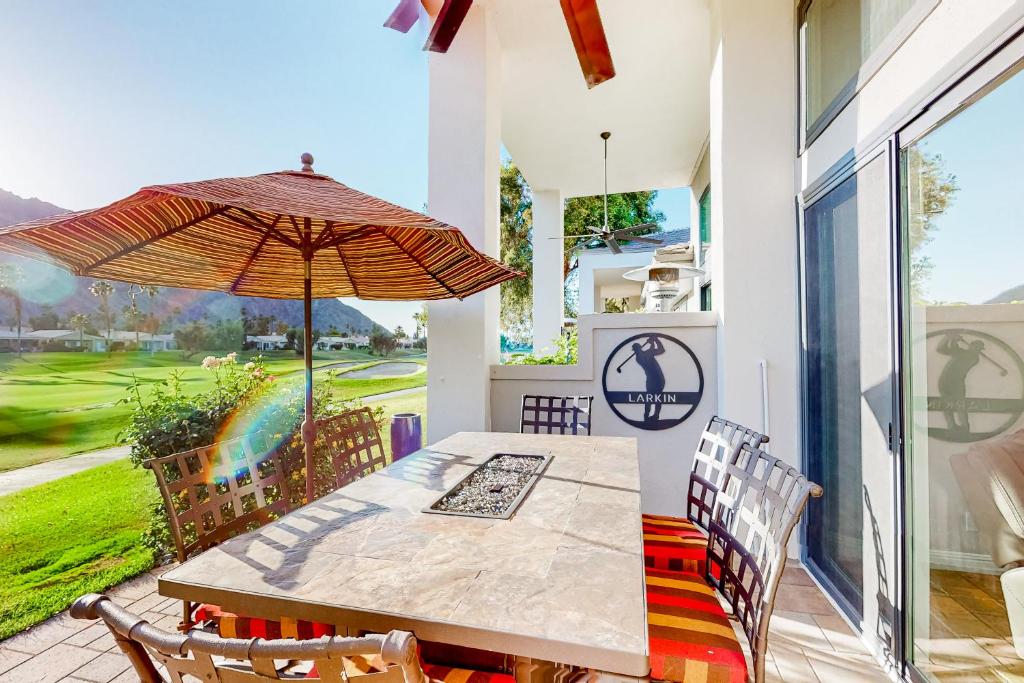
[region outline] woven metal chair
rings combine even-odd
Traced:
[[[591,409],[594,396],[557,396],[522,395],[520,433],[545,434],[591,435]]]
[[[754,666],[755,683],[763,682],[769,624],[787,557],[787,545],[810,497],[822,497],[823,489],[797,470],[760,448],[743,443],[735,461],[726,466],[725,477],[710,524],[708,544],[708,581],[719,590],[731,607],[749,642]]]
[[[171,455],[147,460],[142,465],[153,471],[163,500],[178,562],[183,562],[193,555],[235,536],[263,525],[290,511],[287,474],[278,450],[268,448],[263,434],[258,434],[229,440]],[[185,600],[182,628],[190,627],[192,604]]]
[[[768,437],[742,425],[714,416],[709,421],[700,438],[693,458],[686,502],[686,518],[680,517],[646,514],[642,515],[645,565],[650,568],[692,572],[703,575],[707,565],[707,535],[718,492],[724,478],[727,465],[735,461],[743,443],[758,446],[768,441]]]
[[[364,476],[385,467],[387,462],[382,440],[371,410],[364,407],[318,420],[316,424],[318,442],[323,444],[329,455],[335,479],[334,488],[340,488]]]
[[[91,594],[80,598],[71,606],[71,616],[80,619],[102,619],[112,633],[117,644],[128,658],[142,683],[165,683],[157,667],[163,667],[174,683],[190,680],[225,683],[263,683],[304,677],[300,663],[313,664],[304,680],[342,682],[357,679],[362,683],[428,683],[418,660],[416,639],[409,632],[393,631],[385,635],[369,635],[357,638],[325,637],[313,640],[223,638],[200,630],[185,634],[165,632],[118,606],[106,596]],[[384,670],[352,671],[351,658],[379,657]]]

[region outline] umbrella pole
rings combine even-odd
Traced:
[[[304,261],[304,296],[303,300],[304,310],[304,341],[303,352],[305,371],[305,397],[304,420],[301,428],[301,432],[304,448],[306,471],[306,502],[311,503],[314,498],[315,468],[314,453],[315,429],[313,411],[313,385],[312,352],[313,339],[311,301],[311,259],[307,257]]]

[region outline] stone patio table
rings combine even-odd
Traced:
[[[646,676],[648,666],[637,444],[633,438],[484,433],[457,433],[257,530],[230,540],[163,574],[158,582],[161,596],[215,603],[229,610],[266,618],[295,617],[377,632],[398,628],[412,631],[421,639],[484,649],[631,676]],[[546,470],[510,520],[423,513],[425,508],[496,452],[552,455]]]

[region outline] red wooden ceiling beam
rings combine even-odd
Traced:
[[[467,14],[474,0],[445,0],[437,15],[423,50],[441,53],[447,52]]]
[[[614,77],[615,71],[596,0],[560,0],[565,20],[581,66],[588,88],[592,88]]]

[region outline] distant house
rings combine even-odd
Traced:
[[[121,343],[126,345],[138,343],[139,350],[151,352],[167,351],[176,349],[177,345],[173,334],[153,334],[145,332],[139,332],[124,330],[111,330],[109,336],[104,332],[100,335],[112,343]]]
[[[0,352],[16,352],[18,348],[18,344],[19,334],[17,328],[13,326],[0,326]],[[21,341],[21,346],[23,350],[29,350],[34,342],[27,338],[32,328],[23,327],[20,335]]]
[[[287,337],[284,335],[247,335],[246,338],[247,343],[252,344],[254,349],[261,351],[282,350],[288,347]]]
[[[351,336],[347,337],[337,336],[322,336],[315,342],[314,347],[317,350],[330,350],[351,349],[369,346],[369,339],[365,336]]]
[[[92,352],[101,352],[107,349],[106,340],[101,337],[73,330],[53,329],[55,330],[35,330],[27,334],[24,338],[32,340],[32,347],[27,347],[23,342],[23,348],[30,348],[36,351],[44,350],[47,345],[60,344],[69,349],[82,349]]]
[[[689,227],[678,230],[666,231],[645,236],[661,241],[661,245],[652,245],[639,242],[633,242],[621,245],[621,254],[614,254],[606,247],[582,249],[578,252],[579,314],[604,313],[606,299],[626,299],[632,308],[640,308],[643,291],[642,283],[632,282],[623,278],[628,271],[649,265],[657,249],[688,244],[692,241]]]

